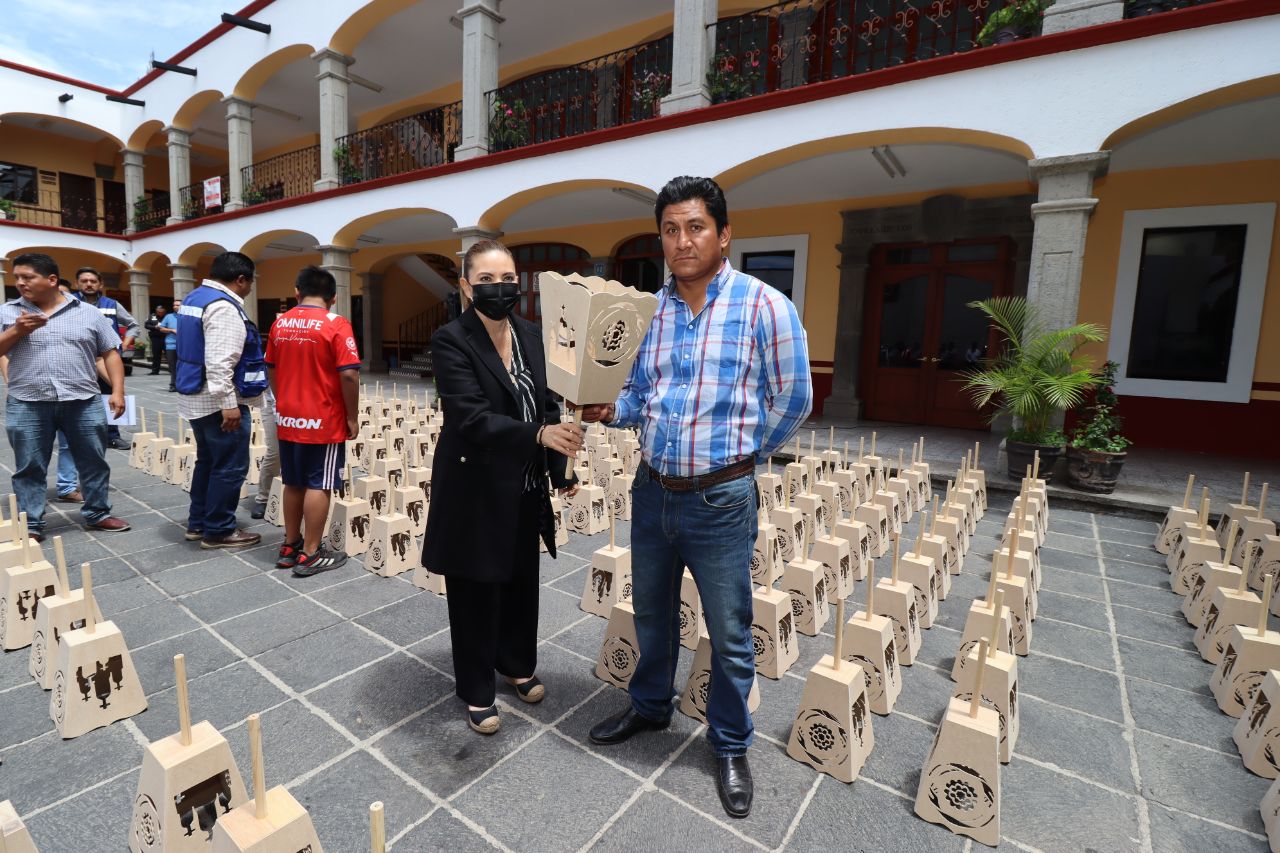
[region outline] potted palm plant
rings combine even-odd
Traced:
[[[1124,420],[1114,413],[1118,402],[1112,388],[1118,365],[1109,360],[1098,373],[1093,403],[1087,411],[1088,420],[1076,429],[1066,450],[1066,475],[1068,485],[1080,490],[1107,495],[1114,491],[1122,466],[1127,456],[1126,449],[1133,443],[1120,432]]]
[[[1043,480],[1050,481],[1054,464],[1062,454],[1066,438],[1059,425],[1062,414],[1079,405],[1098,379],[1090,369],[1090,361],[1078,353],[1084,344],[1104,341],[1106,332],[1097,324],[1085,323],[1062,329],[1049,329],[1029,302],[1023,297],[997,297],[968,304],[985,314],[1004,341],[996,355],[966,377],[965,386],[979,409],[995,402],[994,418],[1004,415],[1013,418],[1013,427],[1006,438],[1009,477],[1020,478],[1038,450]]]

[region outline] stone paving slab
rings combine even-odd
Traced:
[[[816,638],[801,637],[801,661],[779,680],[760,678],[762,700],[751,757],[757,788],[754,814],[742,822],[726,818],[715,794],[705,727],[677,712],[670,728],[609,749],[590,744],[585,733],[598,720],[624,706],[627,697],[592,674],[606,622],[577,608],[586,565],[608,536],[573,537],[558,559],[541,558],[539,671],[550,692],[545,703],[528,707],[503,685],[498,692],[503,729],[491,739],[470,733],[453,692],[446,602],[399,579],[372,577],[355,558],[340,570],[304,580],[271,568],[279,530],[261,524],[265,545],[240,553],[210,553],[182,540],[184,500],[127,466],[127,455],[112,450],[116,509],[135,523],[135,532],[113,535],[85,532],[72,506],[50,504],[49,530],[62,534],[71,563],[92,562],[99,601],[129,641],[151,708],[139,716],[64,743],[47,716],[48,697],[26,675],[26,650],[0,655],[0,798],[11,798],[43,850],[125,850],[132,796],[145,742],[177,730],[171,655],[186,654],[194,719],[208,719],[227,736],[243,773],[249,773],[246,715],[262,712],[269,784],[285,784],[310,810],[327,850],[358,851],[367,845],[367,804],[386,802],[389,847],[397,851],[758,850],[972,851],[982,848],[912,815],[922,765],[951,688],[949,673],[970,600],[985,593],[993,548],[1011,498],[992,492],[990,510],[914,667],[904,669],[904,692],[892,714],[872,719],[876,746],[857,781],[849,787],[788,759],[784,747],[808,667],[831,647],[834,625]],[[1206,686],[1211,670],[1194,652],[1160,556],[1152,550],[1153,520],[1067,508],[1051,499],[1051,537],[1043,551],[1044,587],[1030,655],[1020,659],[1023,728],[1012,762],[1002,770],[1003,846],[1023,851],[1265,851],[1257,805],[1268,782],[1245,772],[1229,735],[1235,720],[1218,713]],[[134,377],[129,384],[144,406],[174,411],[162,377]],[[896,458],[897,433],[885,429],[881,445]],[[676,688],[680,689],[692,654],[684,649]],[[0,446],[0,468],[12,472],[12,453]],[[630,542],[626,524],[617,529],[619,544]],[[849,606],[866,596],[860,583]]]

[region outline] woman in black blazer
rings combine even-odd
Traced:
[[[539,702],[546,692],[535,676],[539,585],[539,535],[554,557],[554,526],[547,477],[568,497],[577,491],[576,478],[566,478],[566,459],[582,449],[582,427],[560,421],[560,408],[546,385],[544,350],[539,327],[512,313],[519,298],[518,278],[510,252],[497,241],[480,241],[465,254],[460,287],[473,306],[434,334],[431,345],[438,392],[443,403],[444,424],[434,455],[431,499],[422,559],[424,567],[447,578],[447,595],[457,696],[468,704],[468,725],[478,733],[493,734],[500,726],[495,703],[495,671],[503,675],[524,702]]]

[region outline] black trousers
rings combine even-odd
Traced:
[[[176,370],[177,362],[176,349],[166,349],[165,354],[166,362],[168,366],[171,378],[170,381],[170,387],[173,387],[176,377]]]
[[[156,338],[152,337],[150,340],[151,372],[155,374],[160,372],[165,351],[163,338]]]
[[[495,702],[496,673],[512,678],[532,677],[536,669],[539,575],[538,514],[541,498],[536,494],[525,494],[516,526],[516,556],[510,580],[504,583],[475,582],[455,573],[447,576],[447,596],[457,697],[473,707],[488,707]]]

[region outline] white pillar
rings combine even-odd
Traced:
[[[131,300],[131,314],[141,321],[145,321],[150,314],[150,272],[146,270],[132,269],[128,270]]]
[[[255,272],[250,289],[244,300],[244,308],[246,313],[250,320],[260,327],[260,331],[263,337],[263,346],[265,347],[266,342],[265,338],[266,334],[266,330],[261,328],[261,324],[258,314],[258,294],[259,290],[258,285],[259,281],[258,276]]]
[[[714,51],[714,30],[709,28],[716,23],[718,12],[718,0],[674,0],[674,17],[671,76],[672,92],[661,101],[661,110],[665,115],[706,106],[710,104],[707,74]]]
[[[1043,321],[1055,329],[1074,325],[1077,321],[1083,257],[1089,216],[1099,201],[1092,194],[1093,180],[1106,173],[1110,151],[1081,154],[1032,160],[1029,164],[1031,178],[1039,184],[1038,200],[1031,208],[1034,225],[1028,286],[1028,301],[1034,305]]]
[[[1120,20],[1124,17],[1124,0],[1058,0],[1043,11],[1042,34],[1050,34]]]
[[[233,96],[223,100],[227,107],[228,152],[229,164],[229,199],[224,204],[224,211],[238,210],[244,207],[243,196],[244,190],[243,169],[252,165],[253,159],[252,124],[253,120],[253,103]]]
[[[317,246],[322,256],[320,267],[333,274],[337,284],[337,291],[334,312],[350,320],[351,314],[351,257],[355,250],[331,245]]]
[[[499,24],[504,20],[498,13],[499,0],[465,0],[465,5],[455,15],[462,21],[463,35],[462,121],[461,141],[454,155],[457,162],[489,153],[489,128],[490,110],[486,94],[498,88],[499,70],[499,47],[498,34]]]
[[[337,139],[349,133],[348,93],[350,81],[346,71],[355,59],[324,47],[310,57],[317,62],[319,69],[316,77],[319,82],[320,116],[319,126],[320,148],[320,175],[314,186],[317,191],[341,186],[341,175],[333,157]]]
[[[363,369],[382,371],[384,365],[383,340],[383,305],[382,276],[369,272],[359,274],[362,280],[362,311]]]
[[[124,180],[126,203],[126,227],[125,234],[132,234],[137,232],[137,220],[135,204],[139,199],[145,197],[143,152],[125,149],[122,151],[123,157]]]
[[[174,224],[185,220],[181,190],[191,184],[190,156],[191,146],[190,140],[191,136],[190,131],[171,126],[166,128],[170,201],[170,214],[165,224]]]
[[[171,274],[175,300],[182,300],[196,287],[195,268],[189,265],[171,264],[169,267]]]

